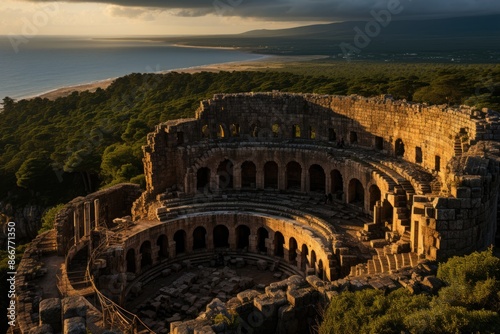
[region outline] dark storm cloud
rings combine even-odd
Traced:
[[[370,16],[370,10],[381,10],[387,8],[389,3],[399,2],[404,9],[398,18],[411,18],[444,17],[495,14],[500,13],[500,0],[495,0],[68,0],[64,2],[86,2],[105,3],[128,7],[147,7],[164,10],[168,10],[176,15],[189,17],[202,16],[209,14],[286,21],[325,21],[363,19]],[[48,2],[54,0],[24,0],[34,2]]]

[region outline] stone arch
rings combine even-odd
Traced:
[[[301,129],[299,125],[298,124],[294,124],[292,127],[292,138],[301,138]]]
[[[369,187],[369,194],[370,198],[369,203],[369,207],[370,211],[373,211],[376,204],[376,202],[381,200],[381,193],[380,188],[376,185],[374,184]]]
[[[393,225],[394,209],[390,202],[386,200],[384,200],[382,204],[382,208],[381,217],[383,223],[387,222]]]
[[[128,250],[126,254],[126,270],[127,272],[136,273],[136,263],[135,250],[136,249],[132,248]]]
[[[163,234],[158,237],[156,244],[158,247],[158,257],[159,259],[163,259],[168,258],[168,239],[166,235]]]
[[[235,123],[230,125],[230,132],[232,137],[239,137],[240,133],[240,125]]]
[[[309,252],[308,248],[306,244],[303,244],[301,250],[301,270],[306,271],[308,263],[308,258]]]
[[[151,246],[151,242],[148,240],[143,242],[140,248],[141,258],[141,270],[152,265],[152,257],[151,255],[152,251]]]
[[[310,269],[311,267],[314,271],[315,274],[316,272],[316,259],[317,261],[316,252],[313,250],[311,250],[310,261]]]
[[[180,131],[176,133],[177,141],[177,145],[181,145],[184,144],[184,132]]]
[[[245,225],[239,225],[236,229],[236,241],[237,243],[236,248],[239,249],[248,249],[249,245],[249,240],[251,232],[249,227]]]
[[[276,162],[272,161],[268,161],[264,166],[264,188],[270,188],[277,189],[278,187],[278,174],[279,170],[278,165]]]
[[[405,146],[403,140],[400,138],[398,138],[395,143],[395,155],[399,157],[403,157],[405,152]]]
[[[219,184],[219,189],[232,189],[233,187],[234,175],[234,166],[231,160],[226,159],[220,163],[217,169],[217,173]]]
[[[214,248],[229,248],[229,229],[224,225],[216,225],[213,231],[213,234]]]
[[[324,270],[323,261],[321,259],[318,261],[317,272],[316,274],[319,278],[324,279]]]
[[[202,190],[209,187],[210,185],[211,171],[208,167],[203,167],[197,170],[197,188],[198,190]]]
[[[335,169],[333,170],[332,170],[330,174],[331,178],[331,191],[334,195],[336,199],[341,200],[342,200],[343,192],[343,177],[339,170]]]
[[[226,133],[225,128],[222,124],[219,124],[217,128],[217,138],[224,138],[226,137]]]
[[[186,232],[183,230],[179,230],[176,232],[175,233],[173,238],[176,244],[176,255],[178,255],[185,252],[186,250]]]
[[[297,249],[298,247],[297,242],[295,238],[291,237],[289,240],[289,259],[288,259],[291,264],[296,265],[297,263]]]
[[[278,138],[280,135],[280,130],[281,132],[280,125],[277,123],[276,123],[272,125],[272,133],[274,138]]]
[[[202,226],[198,226],[193,232],[193,250],[205,249],[207,248],[206,241],[206,233],[207,235],[206,229]]]
[[[352,179],[351,179],[349,183],[348,194],[348,203],[353,204],[360,206],[364,206],[364,188],[362,184],[358,179],[354,178]]]
[[[266,241],[269,237],[269,233],[267,229],[263,227],[260,227],[257,232],[257,238],[258,236],[257,245],[258,251],[266,253],[267,251]]]
[[[313,192],[320,192],[324,193],[326,189],[325,182],[326,184],[326,178],[324,170],[320,165],[314,164],[309,169],[309,179],[310,191]]]
[[[274,236],[274,255],[280,257],[284,257],[284,242],[285,240],[283,235],[281,232],[277,231]]]
[[[245,161],[241,166],[241,171],[242,187],[245,188],[255,188],[256,186],[256,166],[253,162],[249,161]]]
[[[299,163],[295,161],[290,161],[286,166],[286,189],[289,190],[296,190],[300,191],[301,189],[302,172],[302,168],[300,164]]]

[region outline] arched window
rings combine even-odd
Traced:
[[[405,152],[405,146],[402,140],[403,139],[397,139],[395,143],[395,152],[396,156],[401,157],[403,157]]]
[[[218,126],[218,130],[217,135],[218,138],[225,138],[226,135],[225,130],[222,124]]]
[[[132,248],[127,251],[126,258],[127,269],[125,270],[128,272],[135,273],[136,271],[136,267],[135,250]]]
[[[312,139],[316,139],[316,132],[314,128],[313,127],[309,127],[309,138]]]
[[[329,135],[328,137],[330,142],[335,142],[336,140],[336,133],[334,129],[332,128],[330,128],[329,131]]]
[[[302,246],[301,253],[301,270],[305,272],[307,268],[308,262],[307,255],[308,257],[309,253],[307,245],[303,244]]]
[[[163,234],[158,237],[156,244],[157,245],[159,249],[158,251],[158,255],[159,259],[163,259],[168,258],[168,240],[166,236],[166,235]]]
[[[151,242],[149,241],[144,241],[141,246],[140,248],[141,258],[141,269],[143,269],[152,265],[152,259],[151,252],[152,254],[151,246]]]
[[[232,189],[233,187],[233,178],[234,174],[233,169],[233,163],[229,160],[225,159],[227,160],[225,160],[219,164],[217,171],[218,178],[219,182],[219,189]]]
[[[204,249],[206,248],[206,230],[204,227],[198,226],[193,232],[193,250]]]
[[[331,171],[331,190],[335,198],[339,200],[342,200],[343,190],[343,179],[342,174],[337,170],[335,169]]]
[[[198,190],[202,190],[210,186],[210,176],[211,172],[209,168],[205,167],[203,167],[197,170],[197,188]]]
[[[272,126],[272,130],[273,136],[274,138],[278,138],[280,133],[280,125],[278,124],[273,124]]]
[[[178,255],[185,252],[186,250],[186,232],[183,230],[178,230],[174,235],[174,240],[176,244],[176,255]]]
[[[246,161],[241,165],[241,169],[242,187],[245,188],[255,188],[256,186],[256,167],[254,163],[250,161]]]
[[[258,251],[266,253],[267,252],[266,241],[269,237],[269,233],[264,227],[260,227],[257,232],[258,236]]]
[[[370,198],[370,202],[369,206],[371,211],[373,211],[376,204],[376,202],[381,200],[381,192],[378,186],[376,185],[372,185],[369,189]]]
[[[326,178],[325,173],[322,167],[316,164],[314,164],[309,168],[310,190],[312,192],[319,192],[324,193],[326,188]]]
[[[284,238],[283,234],[279,232],[275,232],[274,241],[274,255],[280,257],[284,257]]]
[[[278,187],[278,167],[277,163],[273,161],[268,161],[264,166],[264,188],[270,188],[277,189]]]
[[[230,126],[231,136],[234,137],[239,137],[240,133],[240,128],[239,124],[231,124]]]
[[[301,130],[299,125],[295,124],[294,126],[293,124],[292,131],[292,138],[300,138],[301,136]]]
[[[348,198],[348,203],[354,204],[359,206],[363,206],[364,204],[364,188],[360,181],[357,179],[351,179],[349,183]]]
[[[237,249],[243,249],[248,248],[249,245],[250,229],[247,225],[241,225],[236,228],[237,244]]]
[[[257,125],[258,124],[252,124],[250,128],[251,132],[252,133],[250,133],[252,137],[257,138],[259,133],[259,129]]]
[[[227,227],[223,225],[218,225],[214,228],[213,233],[214,248],[229,248],[229,231]]]
[[[202,137],[205,138],[210,138],[210,133],[208,125],[203,125],[202,128]]]
[[[289,262],[292,264],[296,265],[297,263],[297,246],[298,248],[297,242],[295,238],[291,237],[289,240]]]
[[[286,169],[286,184],[287,190],[296,190],[300,191],[301,190],[302,168],[298,162],[292,161],[287,164]]]

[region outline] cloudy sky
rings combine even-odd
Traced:
[[[318,23],[369,19],[372,11],[386,10],[390,5],[402,9],[394,18],[399,19],[432,18],[494,14],[500,14],[500,0],[70,0],[62,1],[40,0],[1,0],[0,15],[0,35],[16,34],[61,35],[168,35],[237,33],[255,29],[276,29]]]

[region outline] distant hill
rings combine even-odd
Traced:
[[[486,16],[425,20],[399,21],[394,20],[384,27],[377,23],[379,30],[366,34],[366,26],[368,21],[348,22],[312,25],[286,29],[272,30],[256,30],[234,35],[203,36],[197,37],[168,38],[166,41],[190,45],[207,46],[236,47],[249,51],[268,54],[307,55],[315,54],[328,55],[336,58],[345,56],[345,50],[355,50],[349,57],[365,59],[391,60],[395,57],[413,59],[416,53],[419,59],[432,61],[445,60],[463,62],[500,62],[500,15]],[[355,43],[355,38],[358,34],[358,44]]]

